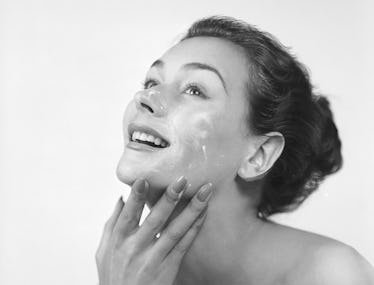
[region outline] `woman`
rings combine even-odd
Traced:
[[[339,170],[342,164],[340,141],[327,98],[314,94],[306,69],[271,36],[247,24],[228,17],[211,17],[195,22],[182,40],[152,64],[144,82],[144,89],[136,93],[126,110],[123,123],[125,148],[117,169],[117,176],[123,182],[133,187],[125,206],[121,198],[107,223],[96,256],[101,285],[128,284],[140,285],[147,284],[299,284],[374,284],[373,271],[369,264],[351,247],[326,237],[277,224],[267,219],[270,215],[294,209],[308,197],[325,177]],[[145,202],[152,211],[139,227],[139,221]]]

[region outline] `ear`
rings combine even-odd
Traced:
[[[271,132],[259,137],[255,148],[253,148],[253,141],[252,141],[246,156],[244,157],[240,167],[238,171],[239,176],[246,181],[252,181],[261,179],[269,171],[281,154],[284,148],[285,143],[284,138],[282,134],[278,132]]]

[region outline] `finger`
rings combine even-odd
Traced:
[[[107,221],[105,225],[105,231],[109,232],[111,233],[120,214],[124,205],[123,199],[122,195],[118,200],[116,204],[115,208],[111,216]]]
[[[169,225],[161,234],[153,249],[156,256],[163,258],[165,258],[172,249],[183,237],[188,231],[194,222],[207,206],[208,201],[212,195],[213,189],[213,185],[209,183],[203,186],[191,200],[189,204],[186,207]]]
[[[137,239],[140,244],[149,244],[153,240],[155,235],[160,232],[161,229],[170,215],[181,196],[186,187],[187,181],[183,176],[176,181],[167,187],[165,192],[153,208],[140,227],[137,233]]]
[[[121,212],[124,205],[124,203],[122,197],[122,195],[118,200],[116,204],[115,208],[111,216],[107,221],[105,224],[102,236],[100,241],[99,248],[103,247],[108,241],[113,231],[114,226]]]
[[[164,262],[169,262],[169,264],[179,265],[181,263],[182,259],[191,246],[202,226],[206,218],[207,214],[207,207],[206,207],[201,214],[194,222],[193,224],[187,232],[182,238],[174,247],[165,258]]]
[[[126,236],[130,233],[135,229],[138,228],[139,223],[144,207],[146,200],[147,193],[149,186],[147,182],[143,179],[139,179],[135,181],[132,187],[131,192],[118,218],[115,226],[113,232],[113,234],[117,235]]]

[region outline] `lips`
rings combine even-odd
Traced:
[[[153,149],[153,150],[165,148],[170,146],[170,143],[168,139],[158,131],[148,125],[144,125],[137,123],[130,123],[128,127],[129,143],[129,147],[137,149],[143,149],[148,150]]]

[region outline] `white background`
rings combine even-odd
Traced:
[[[374,264],[374,240],[373,125],[374,97],[369,79],[373,80],[373,26],[371,1],[196,1],[94,1],[90,0],[41,1],[2,0],[0,7],[0,284],[57,284],[96,284],[97,278],[94,256],[104,224],[120,195],[128,195],[129,188],[118,181],[115,175],[115,169],[123,148],[121,122],[123,111],[142,81],[149,64],[159,57],[195,19],[214,14],[223,14],[240,18],[274,34],[298,56],[310,68],[314,85],[330,98],[342,139],[345,164],[341,172],[328,179],[316,193],[297,211],[289,215],[280,215],[276,220],[297,227],[330,236],[353,246]]]

